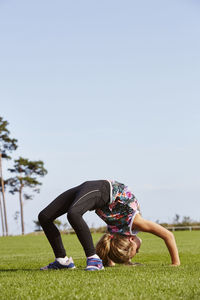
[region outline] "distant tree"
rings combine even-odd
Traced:
[[[60,228],[63,224],[62,223],[59,219],[55,219],[57,220],[54,220],[54,224],[58,227],[59,230]]]
[[[18,221],[20,213],[19,211],[16,211],[14,215],[14,219],[17,224],[18,222]]]
[[[19,193],[20,209],[21,220],[21,224],[22,236],[24,233],[24,220],[23,203],[24,205],[23,199],[24,197],[24,200],[29,200],[33,198],[33,195],[28,194],[24,192],[24,188],[28,188],[32,189],[32,192],[37,192],[38,194],[41,190],[37,187],[43,184],[37,180],[37,176],[43,177],[47,174],[47,170],[44,168],[44,164],[41,160],[37,161],[29,161],[31,160],[25,158],[19,157],[19,159],[15,160],[14,168],[9,169],[10,172],[16,174],[16,176],[9,179],[9,181],[10,193],[15,194],[16,192]]]
[[[32,221],[34,222],[36,228],[35,231],[42,231],[42,228],[39,221],[37,220]]]
[[[67,232],[68,234],[72,228],[70,224],[67,222],[63,224],[63,230]]]
[[[193,221],[192,220],[189,216],[183,216],[182,221],[182,225],[186,226],[190,225]]]
[[[178,224],[180,219],[180,215],[176,214],[174,218],[173,223]]]
[[[35,227],[36,227],[35,231],[42,231],[42,228],[39,221],[37,220],[32,221],[35,223]],[[61,221],[57,219],[55,220],[54,221],[54,225],[55,223],[58,227],[59,229],[60,227],[61,226],[63,225]]]
[[[6,235],[8,235],[8,227],[7,216],[6,205],[4,188],[4,184],[2,168],[2,159],[11,159],[11,157],[7,153],[17,149],[17,140],[15,139],[11,139],[9,136],[10,133],[7,127],[10,124],[6,121],[2,119],[4,118],[0,117],[0,175],[1,179],[2,193],[3,205],[4,215],[5,227]]]

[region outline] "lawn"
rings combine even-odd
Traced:
[[[118,265],[98,272],[85,272],[84,269],[86,262],[83,251],[75,235],[63,235],[64,244],[67,250],[68,256],[72,256],[76,265],[76,270],[40,271],[39,268],[54,260],[52,251],[44,235],[32,235],[8,237],[0,237],[0,299],[100,299],[147,299],[145,300],[158,299],[168,300],[177,299],[196,299],[200,300],[200,231],[175,232],[175,234],[182,264],[180,267],[173,267],[169,266],[170,260],[168,252],[163,241],[153,235],[142,233],[138,235],[144,240],[139,254],[132,260],[143,264],[137,267],[123,266]],[[102,234],[94,234],[93,236],[95,243]]]

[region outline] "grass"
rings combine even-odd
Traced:
[[[147,299],[145,300],[158,299],[168,300],[177,299],[191,299],[200,300],[200,231],[175,232],[175,236],[177,241],[182,265],[179,267],[173,267],[169,266],[170,260],[168,252],[163,241],[153,235],[142,233],[139,236],[143,239],[143,244],[140,251],[133,260],[144,265],[135,267],[117,265],[116,267],[108,268],[99,272],[84,272],[85,263],[86,263],[83,251],[75,235],[63,235],[63,241],[68,255],[73,257],[77,268],[73,270],[45,271],[39,271],[40,267],[54,260],[52,251],[44,235],[34,235],[7,237],[0,237],[0,299],[99,299]],[[102,234],[94,234],[93,236],[95,243]]]

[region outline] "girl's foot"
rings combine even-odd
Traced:
[[[60,263],[56,260],[48,265],[44,267],[40,268],[40,270],[51,270],[66,269],[74,269],[75,267],[72,257],[71,257],[65,262],[67,263],[63,264]]]
[[[87,271],[97,271],[102,270],[104,269],[103,264],[101,259],[97,258],[87,258],[87,267],[84,269]]]

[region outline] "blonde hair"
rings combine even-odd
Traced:
[[[113,234],[105,233],[98,242],[96,246],[96,252],[98,256],[102,259],[104,266],[109,265],[109,259],[116,263],[126,263],[130,260],[130,256],[133,248],[133,245],[127,236],[125,236],[118,234]]]

